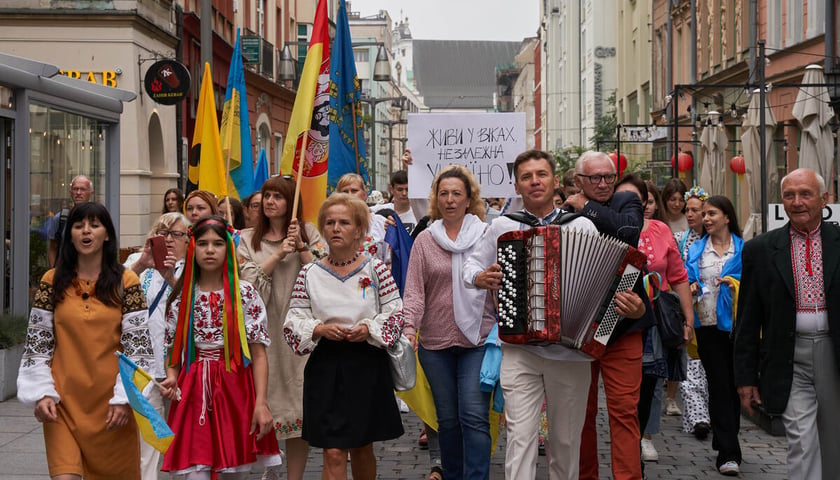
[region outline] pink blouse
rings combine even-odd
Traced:
[[[669,288],[669,285],[683,283],[688,281],[688,276],[674,237],[669,227],[663,222],[656,220],[650,220],[648,227],[641,232],[638,249],[647,256],[647,266],[649,271],[659,273],[663,280],[662,290]]]

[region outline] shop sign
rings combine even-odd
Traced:
[[[59,70],[59,74],[68,76],[70,78],[81,79],[93,83],[111,87],[117,87],[117,72],[113,70],[97,71],[62,70]]]
[[[182,64],[174,60],[166,59],[155,63],[147,70],[144,81],[144,86],[147,94],[156,102],[165,105],[172,105],[176,104],[185,98],[189,91],[191,80],[190,75],[186,67]]]
[[[240,36],[241,44],[241,51],[243,58],[245,64],[260,64],[261,44],[261,38],[258,36]]]

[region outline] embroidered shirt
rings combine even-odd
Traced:
[[[821,232],[819,226],[811,232],[803,232],[791,227],[790,231],[791,243],[791,253],[797,312],[796,327],[798,332],[812,332],[828,330],[827,309],[825,295],[822,253]]]

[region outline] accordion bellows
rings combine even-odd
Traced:
[[[595,358],[601,357],[613,331],[621,318],[615,311],[615,293],[632,289],[646,261],[645,256],[634,248],[614,238],[598,233],[550,225],[524,230],[507,232],[499,237],[497,244],[497,258],[503,274],[502,284],[498,294],[499,337],[505,342],[517,344],[541,344],[560,343],[580,350]]]

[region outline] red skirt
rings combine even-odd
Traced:
[[[165,455],[162,470],[178,472],[197,466],[208,466],[213,470],[235,469],[258,462],[262,465],[276,465],[280,463],[278,442],[272,431],[258,441],[255,434],[249,434],[250,426],[255,402],[252,369],[231,366],[231,372],[226,372],[223,360],[196,360],[188,370],[182,368],[178,381],[181,392],[181,400],[172,402],[167,422],[176,436]]]

